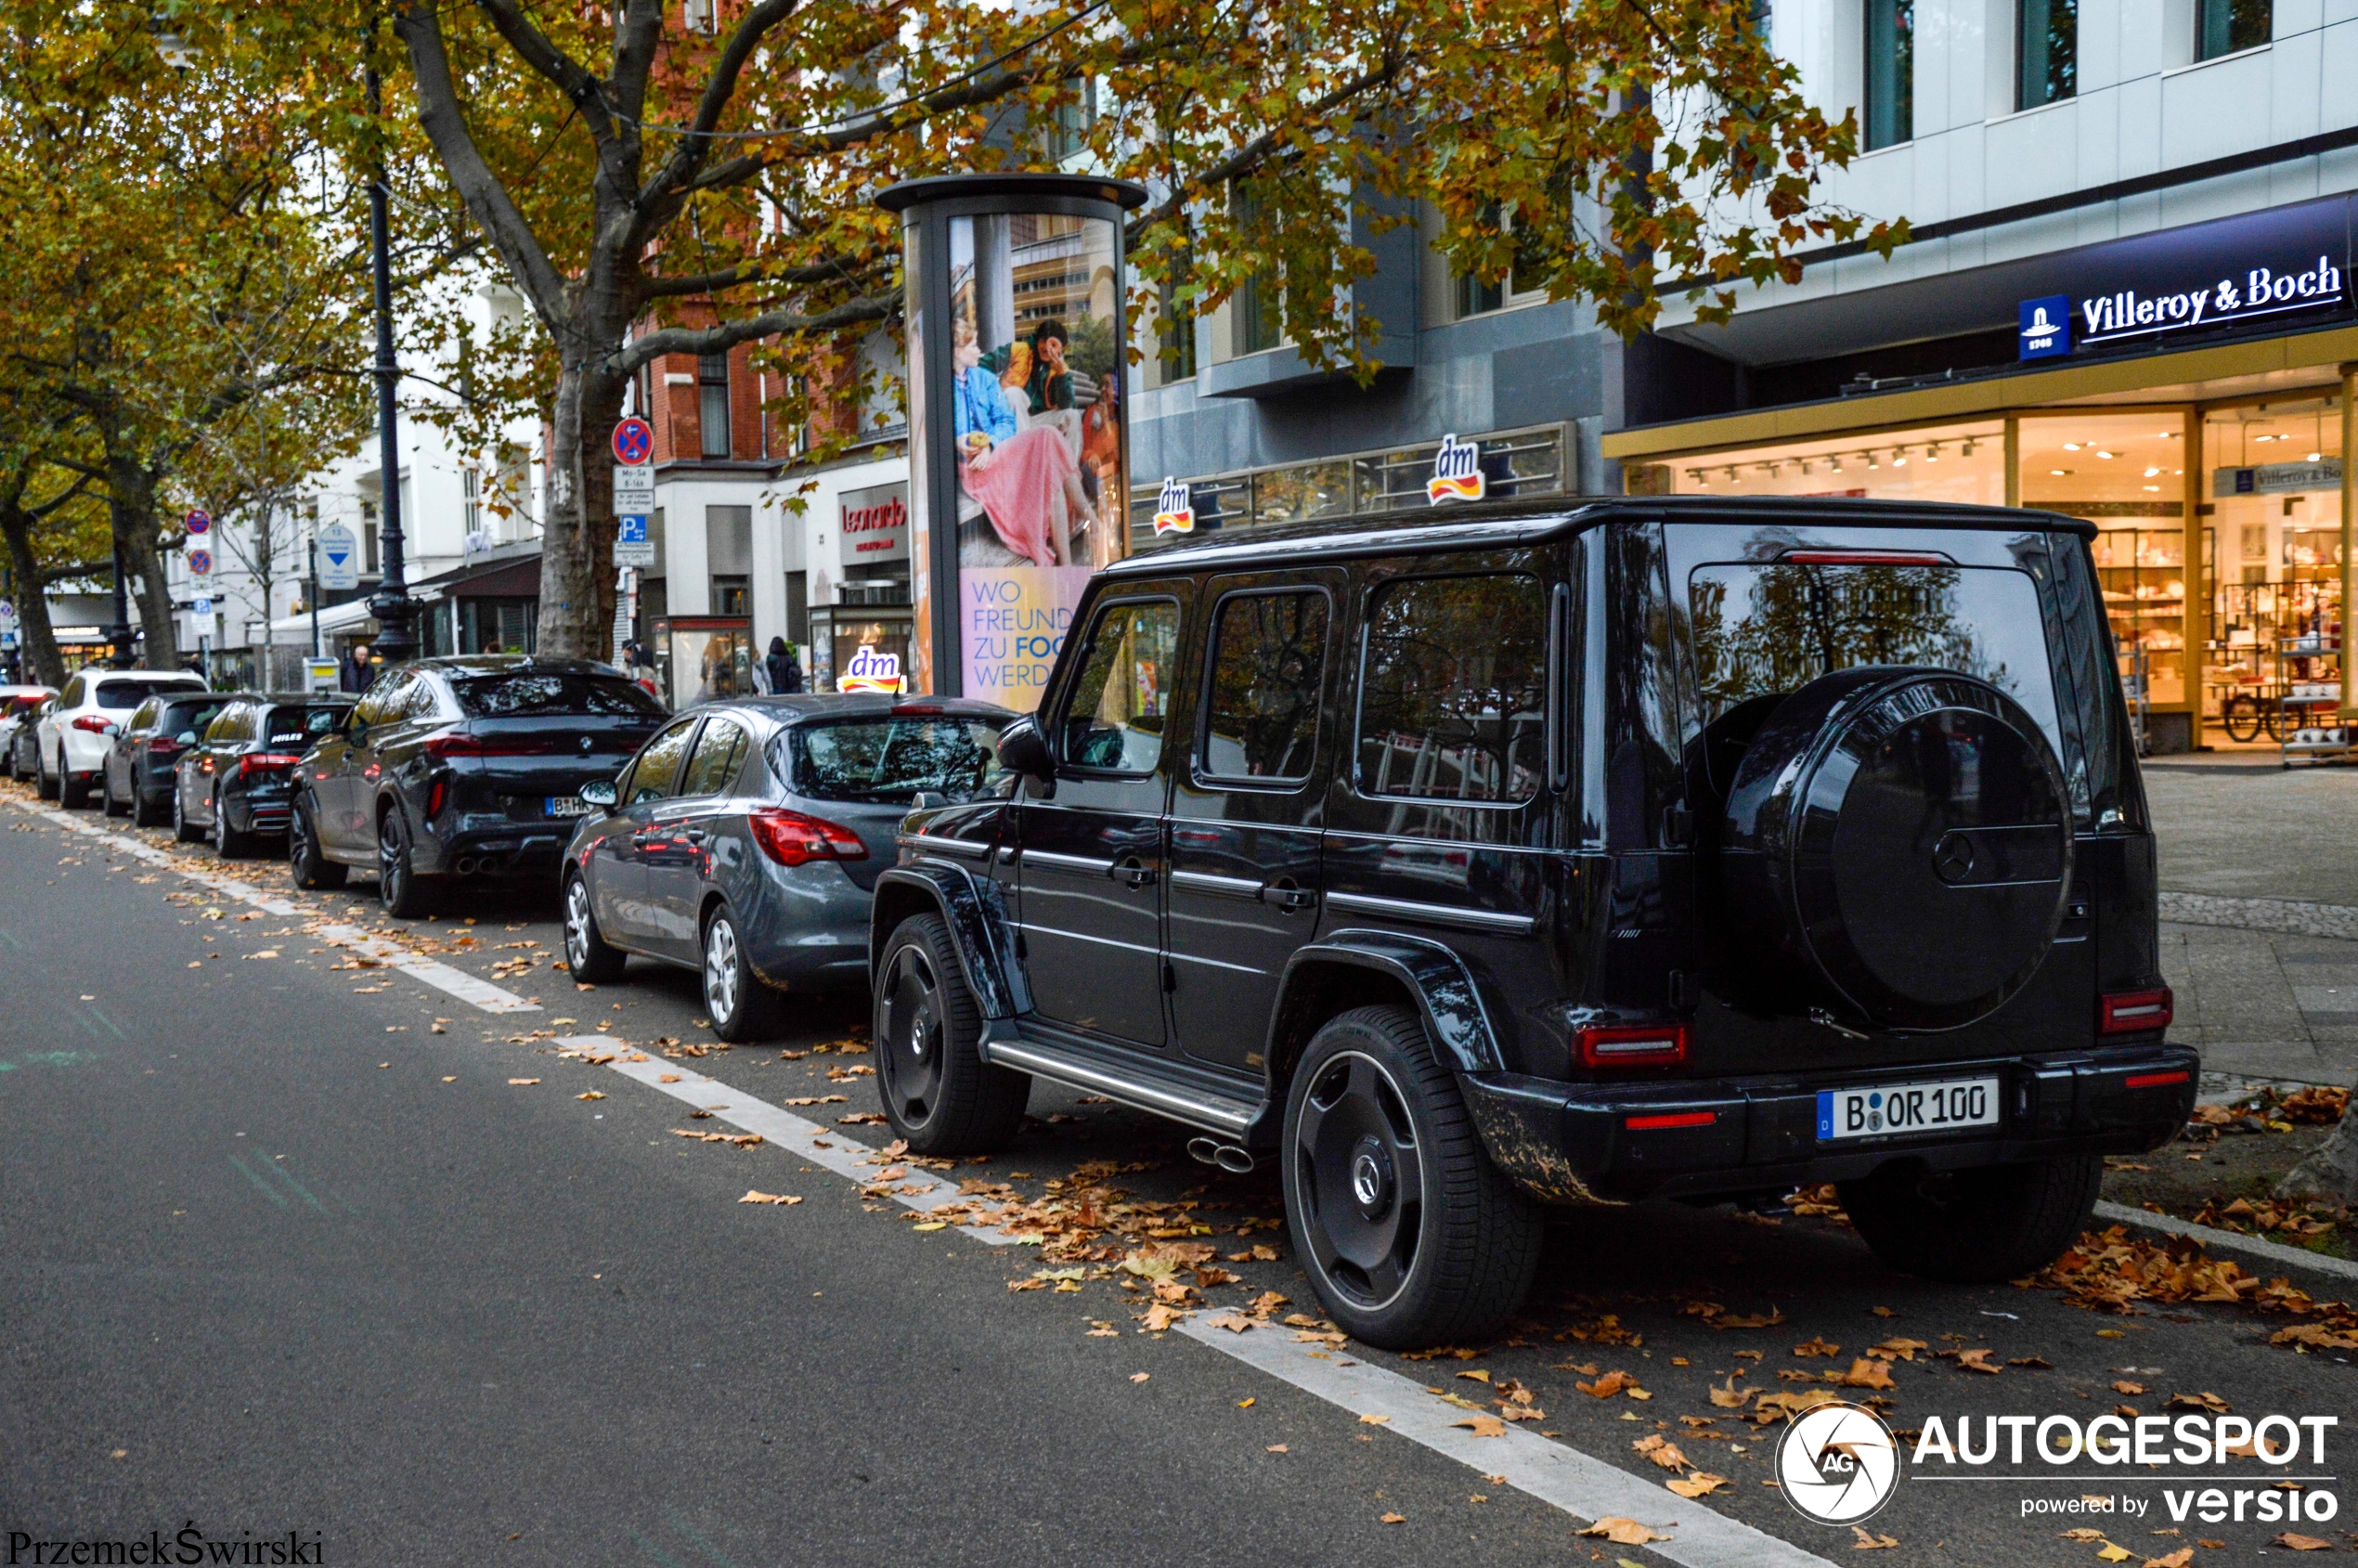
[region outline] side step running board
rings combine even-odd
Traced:
[[[1238,1139],[1261,1114],[1261,1105],[1173,1080],[1122,1072],[1100,1060],[1058,1045],[992,1031],[1006,1025],[987,1026],[982,1048],[989,1061],[1105,1096],[1123,1105]]]

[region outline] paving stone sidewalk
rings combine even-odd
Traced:
[[[2358,1083],[2358,769],[2201,769],[2149,763],[2145,778],[2160,847],[2161,966],[2177,997],[2171,1038],[2202,1049],[2208,1089],[2217,1091],[2247,1079],[2347,1084]]]

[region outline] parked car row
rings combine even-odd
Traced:
[[[1832,1181],[1860,1236],[1892,1266],[1941,1280],[2011,1279],[2045,1265],[2090,1218],[2106,1154],[2149,1150],[2175,1135],[2194,1104],[2197,1054],[2170,1041],[2154,910],[2155,853],[2084,521],[2001,509],[1654,497],[1580,504],[1517,502],[1373,528],[1321,524],[1195,540],[1097,574],[1031,717],[959,700],[796,696],[722,701],[674,717],[606,666],[531,658],[428,659],[386,674],[358,704],[228,698],[196,736],[181,690],[107,693],[137,675],[77,676],[38,719],[35,771],[140,810],[170,764],[175,823],[208,822],[226,853],[283,822],[294,882],[314,888],[370,867],[387,910],[408,916],[483,875],[553,879],[574,978],[610,984],[632,954],[697,969],[715,1031],[743,1041],[773,1029],[786,991],[866,986],[885,1114],[912,1153],[946,1158],[1003,1148],[1043,1078],[1183,1123],[1194,1156],[1234,1172],[1275,1160],[1297,1253],[1326,1311],[1352,1335],[1390,1349],[1481,1339],[1509,1319],[1535,1273],[1547,1206],[1653,1198],[1755,1204]]]

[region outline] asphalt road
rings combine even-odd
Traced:
[[[672,1135],[731,1129],[795,1099],[836,1152],[879,1145],[860,1055],[815,1048],[854,1036],[865,1005],[812,1002],[775,1046],[711,1051],[690,975],[634,964],[623,984],[590,991],[559,972],[552,903],[487,899],[434,922],[384,923],[361,881],[344,895],[294,896],[275,863],[231,865],[84,813],[76,833],[14,785],[0,789],[0,1540],[173,1537],[189,1520],[219,1540],[297,1536],[332,1563],[1428,1563],[1446,1553],[1525,1562],[1765,1562],[1850,1558],[1854,1533],[1802,1519],[1771,1483],[1779,1422],[1755,1427],[1709,1403],[1713,1384],[1794,1388],[1898,1334],[1924,1343],[1893,1369],[1887,1419],[2093,1413],[2210,1392],[2242,1414],[2358,1414],[2347,1357],[2269,1346],[2284,1318],[2204,1303],[2096,1315],[2040,1289],[1931,1287],[1885,1271],[1840,1222],[1653,1206],[1574,1214],[1553,1229],[1544,1279],[1514,1337],[1463,1358],[1410,1361],[1267,1325],[1235,1334],[1204,1324],[1269,1290],[1315,1309],[1284,1247],[1274,1182],[1192,1165],[1165,1124],[1043,1089],[1012,1153],[952,1173],[1035,1198],[1092,1161],[1117,1161],[1133,1204],[1160,1203],[1229,1261],[1172,1332],[1147,1332],[1145,1281],[1097,1264],[1072,1289],[1030,1289],[1040,1250],[942,1228],[773,1138],[754,1147]],[[2028,1464],[1949,1482],[1919,1470],[1870,1523],[1887,1545],[1870,1563],[2099,1563],[2100,1544],[2057,1534],[2093,1524],[2141,1561],[2195,1546],[2199,1563],[2249,1557],[2285,1526],[2166,1519],[2161,1471]],[[1659,1435],[1727,1485],[1689,1501],[1633,1444]],[[2153,1517],[2022,1518],[2025,1497],[2141,1498]],[[1492,1408],[1511,1379],[1544,1414],[1495,1439],[1449,1425]],[[351,926],[447,968],[354,967]],[[1574,1534],[1602,1511],[1635,1517],[1667,1539],[1639,1547]],[[489,1011],[453,993],[450,975],[471,977],[538,1011]],[[1592,1396],[1575,1383],[1628,1371],[1652,1397]],[[2207,1472],[2257,1486],[2287,1472],[2238,1458]],[[275,910],[184,874],[237,875]],[[1937,1353],[1979,1348],[2003,1371],[1979,1374]],[[2350,1549],[2349,1517],[2300,1527]],[[706,1077],[724,1111],[694,1118]],[[754,1189],[800,1204],[740,1203]]]

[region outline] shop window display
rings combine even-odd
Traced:
[[[2204,659],[2205,719],[2229,741],[2247,744],[2277,738],[2311,719],[2305,709],[2325,709],[2314,721],[2327,721],[2339,694],[2340,581],[2340,414],[2338,398],[2319,396],[2211,409],[2204,419],[2205,538],[2219,581],[2213,623]]]
[[[2175,409],[2131,413],[2024,416],[2019,426],[2021,504],[2087,519],[2099,530],[2092,546],[2099,582],[2130,696],[2164,708],[2189,702],[2185,664],[2188,575],[2185,550],[2184,421]]]
[[[1661,468],[1642,471],[1659,493],[1749,497],[1778,496],[1920,500],[2002,506],[2006,499],[2003,422],[1992,421],[1832,438],[1677,460]],[[1634,474],[1629,481],[1632,493],[1645,493]]]

